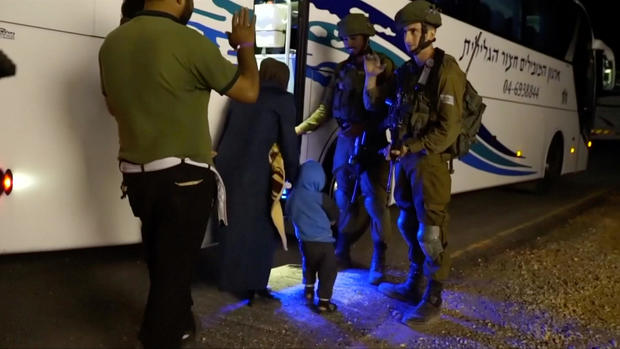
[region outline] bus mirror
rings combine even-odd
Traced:
[[[613,89],[615,84],[615,70],[614,61],[607,58],[606,54],[602,54],[601,78],[603,90],[609,91]]]

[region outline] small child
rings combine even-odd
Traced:
[[[294,226],[302,257],[304,295],[307,300],[313,302],[315,289],[314,285],[318,275],[318,294],[319,300],[317,306],[318,312],[334,312],[338,307],[331,301],[332,292],[337,274],[337,266],[333,244],[335,240],[330,226],[337,221],[339,211],[334,201],[325,194],[321,192],[325,184],[325,174],[320,164],[312,159],[302,165],[294,188],[286,204],[286,210]]]

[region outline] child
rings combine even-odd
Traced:
[[[304,295],[309,302],[314,300],[314,286],[317,274],[319,282],[318,289],[319,300],[317,306],[319,312],[333,312],[338,308],[331,300],[333,286],[337,275],[337,267],[333,244],[335,240],[332,234],[331,225],[337,221],[338,209],[334,201],[321,191],[325,184],[325,175],[320,164],[312,159],[302,165],[294,188],[286,204],[286,210],[295,228],[295,232],[298,239],[302,258]]]

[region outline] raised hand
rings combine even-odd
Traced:
[[[366,76],[377,76],[385,71],[386,67],[386,64],[381,64],[381,60],[379,56],[375,53],[371,53],[364,56],[364,67]]]
[[[237,49],[241,47],[254,47],[255,37],[255,30],[256,16],[251,15],[248,8],[243,7],[234,13],[232,21],[232,32],[227,32],[229,43],[233,49]]]

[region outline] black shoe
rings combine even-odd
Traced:
[[[314,285],[305,285],[304,290],[304,298],[305,298],[307,302],[313,302],[314,300],[314,295],[315,291],[314,289]]]
[[[440,311],[442,302],[441,293],[443,288],[441,283],[435,280],[431,280],[421,301],[412,311],[403,317],[402,322],[411,327],[422,324],[427,324],[436,321],[440,316]]]
[[[320,313],[331,313],[336,311],[337,309],[337,305],[328,300],[319,300],[318,304],[317,305],[317,312]]]
[[[422,297],[421,292],[418,292],[415,287],[412,286],[410,282],[406,281],[400,284],[386,283],[388,282],[382,283],[378,286],[378,290],[383,293],[389,297],[414,305],[418,304]]]
[[[186,321],[187,321],[186,327],[182,334],[181,341],[181,346],[183,346],[194,342],[196,335],[196,328],[197,328],[195,319],[194,315],[191,311],[190,313]]]
[[[265,288],[266,289],[256,290],[255,293],[256,295],[264,299],[269,300],[278,300],[278,299],[269,289]]]

